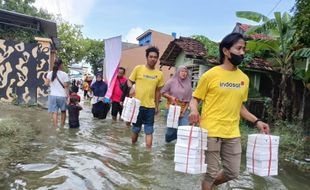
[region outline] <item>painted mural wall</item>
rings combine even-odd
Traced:
[[[21,104],[34,104],[40,102],[46,102],[48,94],[48,88],[42,84],[44,84],[44,80],[49,69],[50,47],[44,47],[39,43],[30,43],[16,42],[8,40],[0,40],[0,101],[5,102],[13,102]]]

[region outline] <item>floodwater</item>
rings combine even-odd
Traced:
[[[51,127],[51,119],[46,110],[38,108],[24,108],[5,105],[0,105],[0,122],[9,118],[17,122],[25,128],[14,137],[0,137],[0,190],[12,189],[21,190],[31,189],[88,190],[130,190],[143,189],[166,190],[195,190],[200,188],[201,175],[192,175],[175,172],[173,160],[174,154],[174,143],[168,145],[164,141],[164,135],[165,129],[163,119],[157,116],[156,122],[153,146],[151,150],[145,149],[144,134],[141,135],[136,146],[131,145],[130,130],[122,121],[113,122],[110,117],[105,120],[99,120],[92,117],[89,105],[85,104],[80,116],[81,129],[71,129],[65,128],[57,131]],[[244,170],[245,162],[243,162],[240,175],[238,179],[221,186],[217,189],[262,189],[279,190],[294,189],[299,190],[310,189],[309,176],[280,164],[278,176],[265,178],[251,175]]]

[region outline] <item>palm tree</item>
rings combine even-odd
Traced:
[[[266,35],[271,38],[251,40],[247,43],[247,49],[254,52],[263,51],[268,51],[273,59],[277,62],[276,63],[280,68],[281,77],[281,81],[279,85],[279,93],[277,102],[276,107],[276,113],[277,117],[283,119],[287,118],[291,118],[292,114],[293,114],[290,108],[293,104],[292,100],[287,98],[287,91],[294,95],[296,93],[293,81],[293,76],[295,69],[294,58],[310,56],[310,48],[300,48],[298,42],[295,36],[295,32],[296,30],[294,26],[290,15],[286,12],[281,15],[280,11],[274,13],[274,18],[270,19],[262,14],[256,12],[246,11],[238,11],[236,13],[237,17],[246,19],[257,22],[260,24],[252,27],[245,33],[248,35],[257,34],[257,33]],[[288,89],[288,87],[287,82],[290,82],[292,88]]]

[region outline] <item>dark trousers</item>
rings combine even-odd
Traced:
[[[95,104],[93,104],[92,110],[93,116],[99,119],[105,119],[110,109],[110,104],[108,103],[104,103],[101,101]]]
[[[80,124],[79,125],[79,121],[73,121],[75,122],[69,121],[69,128],[79,128]]]
[[[120,105],[120,102],[112,102],[112,109],[111,114],[113,117],[117,117],[118,112],[121,116],[122,113],[122,109],[124,108]]]

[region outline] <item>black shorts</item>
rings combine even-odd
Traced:
[[[120,105],[120,102],[112,102],[112,110],[111,114],[113,117],[117,117],[118,112],[120,115],[121,115],[123,107]]]

